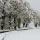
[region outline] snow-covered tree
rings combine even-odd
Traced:
[[[29,24],[31,20],[35,17],[37,18],[35,14],[32,15],[32,13],[33,13],[29,3],[27,2],[23,2],[23,0],[19,0],[19,3],[18,0],[9,0],[11,1],[7,0],[2,0],[2,7],[1,5],[0,9],[2,9],[2,11],[0,10],[2,14],[2,21],[3,23],[1,24],[5,25],[1,27],[5,27],[4,26],[6,27],[10,29],[10,28],[14,28],[16,30],[17,25],[19,29],[20,28],[20,24],[23,23],[23,26],[25,22],[26,26],[27,26],[28,22]],[[25,20],[26,21],[24,21],[24,20]]]
[[[5,9],[7,5],[6,6],[6,1],[8,0],[4,0],[0,1],[0,13],[1,23],[0,23],[2,31],[5,27],[5,20],[6,14],[7,14]]]
[[[28,13],[26,13],[26,8],[23,3],[19,2],[15,0],[11,1],[10,2],[10,6],[11,8],[10,9],[13,15],[14,19],[14,23],[16,26],[14,27],[18,26],[16,24],[16,20],[19,18],[23,19],[24,15]],[[14,15],[15,15],[15,16],[14,17]]]

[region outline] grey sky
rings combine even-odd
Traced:
[[[32,8],[36,10],[40,10],[40,0],[25,0],[29,2]]]

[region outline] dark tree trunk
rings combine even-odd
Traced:
[[[25,27],[27,27],[28,24],[27,23]]]
[[[18,28],[20,28],[21,20],[21,18],[18,18]]]
[[[16,31],[16,17],[14,17],[14,28]]]
[[[5,16],[2,16],[1,28],[3,31],[5,24]]]
[[[25,23],[23,23],[23,28],[25,25]]]
[[[15,31],[16,30],[16,26],[14,26]]]
[[[10,25],[9,29],[10,31],[11,23],[11,12],[9,15],[9,27]]]
[[[2,13],[3,14],[2,19],[1,27],[2,31],[5,25],[5,17],[6,13],[4,9],[5,7],[4,8],[5,4],[5,1],[4,3]]]
[[[1,27],[1,30],[3,30],[3,24]]]
[[[14,16],[14,28],[16,31],[17,22],[16,24],[17,18],[17,14],[12,15]]]
[[[36,22],[35,27],[37,27],[37,23]]]

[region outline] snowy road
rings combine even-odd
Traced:
[[[4,40],[40,40],[40,29],[33,29],[29,30],[25,30],[19,31],[14,31],[2,34],[0,34],[0,40],[4,37],[5,37]]]

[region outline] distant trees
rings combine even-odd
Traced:
[[[29,3],[25,1],[24,4],[25,8],[26,8],[24,20],[23,24],[23,26],[24,24],[26,28],[29,22],[30,24],[31,18],[31,8]],[[25,25],[25,24],[26,24],[27,25]]]
[[[5,3],[4,4],[1,2],[1,4],[0,5],[2,6],[0,8],[1,8],[1,12],[3,14],[1,18],[2,18],[2,21],[1,24],[3,24],[1,25],[1,28],[3,30],[5,24],[5,15],[6,14],[4,8]],[[3,4],[3,5],[2,5]]]
[[[1,1],[0,2],[0,19],[1,20],[3,20],[1,18],[3,14],[2,15],[2,11],[3,5]],[[1,21],[0,20],[0,27],[2,29],[1,25]]]
[[[18,4],[18,1],[14,0],[16,1],[12,1],[10,0],[10,4],[11,10],[13,14],[14,16],[15,14],[14,18],[14,22],[15,26],[16,29],[16,22],[17,18],[18,20],[17,24],[18,22],[18,28],[20,28],[20,24],[21,20],[25,13],[26,11],[26,9],[23,3],[19,2]],[[21,19],[20,18],[21,16]]]
[[[5,27],[5,19],[6,15],[5,6],[7,0],[2,0],[3,4],[2,8],[3,6],[2,11],[3,17],[2,15],[2,20],[1,25],[2,23],[1,27],[2,31]]]
[[[30,7],[29,3],[26,3],[26,2],[23,3],[23,1],[22,0],[19,2],[17,0],[11,0],[8,2],[8,0],[2,0],[3,3],[2,3],[3,5],[2,5],[2,14],[4,15],[2,16],[2,22],[1,23],[3,24],[1,26],[2,28],[1,29],[3,30],[4,27],[5,26],[5,24],[8,26],[7,24],[9,24],[10,26],[9,29],[10,29],[11,26],[12,26],[11,24],[12,24],[12,19],[15,19],[13,20],[13,26],[14,26],[14,28],[16,30],[16,28],[18,26],[18,28],[20,28],[21,21],[23,23],[26,18],[26,22],[25,23],[27,22],[27,20],[30,20],[28,12],[29,11]],[[8,23],[7,22],[5,23],[5,20],[6,20],[5,18],[7,17],[8,18]],[[8,3],[8,4],[7,4]],[[29,12],[30,13],[30,12]]]
[[[6,4],[7,0],[3,0],[1,1],[0,2],[0,8],[1,20],[2,18],[1,23],[1,28],[2,30],[5,29],[5,17],[7,16],[6,13],[7,15],[5,8],[6,8]]]
[[[17,25],[19,29],[20,27],[21,21],[23,24],[24,20],[26,20],[25,24],[27,21],[30,21],[29,13],[31,13],[29,11],[30,7],[29,3],[24,2],[24,4],[22,0],[19,2],[16,0],[9,0],[11,1],[6,0],[2,0],[2,6],[0,8],[2,8],[1,12],[2,14],[2,18],[1,27],[2,31],[4,27],[5,29],[5,25],[7,25],[9,28],[9,30],[12,25],[12,23],[13,23],[14,29],[16,30]],[[6,20],[8,17],[8,21]],[[8,3],[8,4],[7,5],[7,3]],[[13,19],[15,20],[12,20]],[[10,26],[8,26],[8,25],[9,25]],[[26,26],[27,26],[27,25],[26,24]],[[13,22],[12,22],[12,21],[13,21]]]
[[[29,3],[28,2],[24,2],[21,0],[22,1],[19,0],[19,2],[16,0],[9,0],[11,1],[6,0],[2,0],[1,4],[0,2],[1,7],[0,5],[0,11],[2,15],[1,18],[2,18],[1,25],[1,27],[2,31],[4,27],[7,27],[5,26],[6,24],[9,29],[11,29],[12,25],[15,30],[16,30],[17,27],[20,28],[20,24],[23,23],[23,28],[25,24],[25,27],[27,27],[28,23],[30,23],[32,20],[33,19],[35,24],[36,23],[38,22],[34,20],[38,19],[37,18],[36,14],[37,15],[36,13],[35,15],[35,11],[33,14],[32,10],[33,11],[31,8]],[[33,18],[32,19],[32,17],[33,17]],[[37,25],[36,24],[36,26],[37,26]]]

